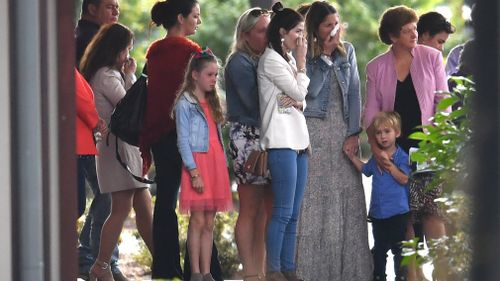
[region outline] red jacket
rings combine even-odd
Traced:
[[[166,37],[166,38],[153,42],[149,48],[147,54],[148,92],[146,112],[145,113],[143,127],[140,138],[140,146],[145,173],[151,163],[150,147],[161,139],[161,137],[175,129],[175,121],[169,116],[177,93],[183,81],[186,68],[189,60],[193,53],[202,51],[200,46],[194,42],[184,37]]]
[[[75,67],[75,81],[76,103],[77,114],[76,123],[76,155],[97,155],[97,150],[94,142],[93,133],[93,129],[98,125],[99,118],[94,101],[94,96],[91,87]]]

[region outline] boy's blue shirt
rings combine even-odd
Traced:
[[[409,194],[408,185],[402,185],[396,181],[392,175],[386,171],[380,172],[378,168],[374,157],[371,157],[367,163],[363,166],[362,173],[368,177],[373,175],[372,182],[372,189],[369,216],[378,219],[385,219],[397,215],[409,212]],[[397,149],[393,156],[393,162],[404,174],[409,175],[411,171],[408,155],[397,145]]]

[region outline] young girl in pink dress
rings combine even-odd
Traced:
[[[232,210],[232,199],[230,191],[227,164],[222,143],[221,125],[224,119],[220,102],[216,89],[216,85],[219,66],[216,58],[210,50],[206,50],[195,54],[190,60],[183,84],[176,99],[173,111],[175,117],[179,151],[183,162],[183,168],[181,180],[180,205],[179,206],[181,213],[190,213],[187,241],[192,273],[191,281],[213,281],[210,269],[215,212]]]

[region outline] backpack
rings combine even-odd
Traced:
[[[143,72],[136,82],[127,90],[126,94],[117,104],[111,116],[109,127],[111,132],[122,140],[133,146],[139,146],[139,136],[142,128],[144,113],[145,115],[147,96],[147,79],[146,64],[143,69]]]
[[[118,151],[118,138],[134,146],[139,146],[139,138],[142,127],[144,114],[145,114],[147,97],[147,75],[146,66],[145,64],[142,74],[138,79],[127,91],[125,95],[117,104],[111,116],[109,127],[111,132],[117,137],[115,145],[116,159],[124,169],[128,171],[133,178],[138,181],[147,184],[152,184],[154,181],[134,175],[128,165],[121,158]]]

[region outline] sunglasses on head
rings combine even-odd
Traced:
[[[258,17],[262,15],[270,14],[270,11],[266,10],[267,9],[263,9],[257,8],[259,9],[255,9],[251,10],[249,14],[254,17]]]

